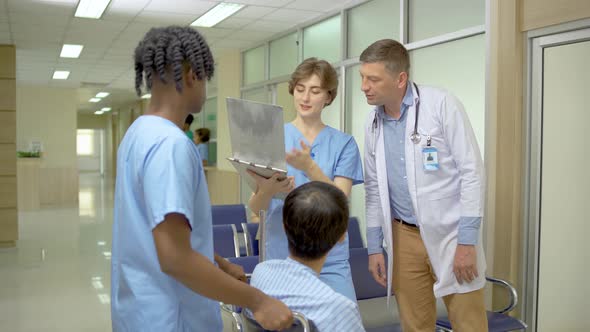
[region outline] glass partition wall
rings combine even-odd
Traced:
[[[456,95],[464,104],[483,153],[485,120],[485,0],[455,0],[442,4],[436,0],[407,1],[371,0],[335,13],[329,13],[297,29],[285,32],[258,46],[244,51],[242,55],[242,98],[281,105],[284,109],[286,122],[291,121],[295,115],[292,96],[287,92],[289,76],[300,62],[309,57],[317,57],[329,61],[339,72],[339,90],[337,99],[323,112],[323,119],[326,124],[351,134],[355,139],[362,154],[364,150],[364,126],[368,111],[372,109],[360,90],[359,57],[362,51],[373,42],[380,39],[389,38],[402,42],[410,52],[411,62],[410,79],[418,83],[442,87]],[[360,185],[353,188],[351,196],[351,215],[359,218],[363,235],[365,231],[364,188]],[[241,194],[242,202],[247,203],[251,193],[244,184]]]

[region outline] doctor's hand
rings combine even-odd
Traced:
[[[286,329],[292,326],[293,322],[293,315],[289,308],[282,302],[266,295],[262,293],[261,299],[256,306],[250,309],[254,315],[254,319],[266,330],[278,331]]]
[[[476,250],[474,245],[462,245],[458,244],[456,250],[453,267],[453,271],[458,282],[461,284],[464,282],[470,283],[476,278],[478,277],[477,264],[477,255]]]
[[[256,193],[266,193],[273,196],[278,193],[288,193],[294,189],[294,177],[291,176],[281,179],[282,175],[278,173],[273,174],[270,178],[266,178],[261,176],[250,170],[247,170],[248,174],[256,181],[257,185],[257,189]]]
[[[387,287],[387,272],[385,266],[384,254],[373,254],[369,256],[369,270],[376,281],[378,283],[384,287]]]
[[[287,163],[293,167],[299,170],[306,172],[311,168],[314,162],[311,156],[311,147],[306,144],[302,139],[300,142],[301,150],[293,148],[291,152],[287,153],[286,158]]]

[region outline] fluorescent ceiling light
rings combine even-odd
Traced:
[[[64,44],[61,51],[60,56],[60,57],[65,58],[78,58],[84,46],[83,45],[65,44]]]
[[[97,111],[93,113],[97,115],[101,115],[105,112],[101,111]]]
[[[89,102],[97,103],[98,102],[102,99],[101,98],[97,98],[96,97],[89,99]]]
[[[97,93],[95,97],[100,98],[104,98],[110,95],[110,93],[106,92],[101,92]]]
[[[147,93],[149,94],[145,94],[141,96],[141,99],[149,99],[151,98],[151,94]]]
[[[111,108],[109,107],[105,107],[103,108],[99,111],[106,112],[107,112],[111,110]]]
[[[68,78],[70,73],[69,71],[60,71],[56,70],[53,75],[53,79],[57,79],[64,80]]]
[[[102,15],[106,8],[110,2],[110,0],[80,0],[75,13],[75,17],[89,18],[94,19],[99,19]]]
[[[208,27],[212,27],[238,11],[244,7],[244,4],[226,3],[224,2],[219,4],[200,17],[191,24],[191,26]]]

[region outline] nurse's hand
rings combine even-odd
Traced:
[[[250,308],[256,321],[266,330],[283,330],[292,326],[293,322],[293,316],[291,310],[282,302],[263,294],[259,303],[255,308]]]
[[[368,268],[376,282],[383,286],[383,287],[387,287],[387,273],[385,267],[385,262],[383,254],[373,254],[369,256],[369,264]]]
[[[311,156],[311,147],[306,144],[302,139],[300,142],[301,150],[293,148],[291,152],[287,153],[286,158],[287,163],[293,167],[304,172],[308,172],[312,166],[314,162]]]
[[[220,269],[231,276],[241,281],[247,282],[247,279],[243,269],[240,265],[233,264],[226,259],[217,254],[214,254],[214,259]]]
[[[470,283],[476,278],[478,277],[477,264],[477,256],[476,251],[474,245],[457,245],[457,247],[454,260],[453,271],[458,282],[461,284],[464,282]]]
[[[266,193],[272,196],[278,193],[288,193],[294,189],[294,177],[290,176],[281,180],[282,174],[278,173],[273,174],[270,178],[266,178],[259,175],[252,171],[248,170],[248,174],[256,181],[257,185],[257,193]]]

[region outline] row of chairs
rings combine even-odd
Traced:
[[[259,261],[258,252],[258,243],[256,236],[258,229],[258,224],[245,222],[246,218],[246,212],[243,205],[233,205],[229,206],[213,206],[214,242],[216,252],[224,257],[228,258],[231,262],[242,266],[247,275],[251,274]],[[374,280],[368,269],[368,253],[363,243],[357,218],[351,217],[348,226],[351,271],[356,294],[359,301],[383,298],[387,296],[386,290]],[[506,307],[499,310],[487,311],[489,332],[499,332],[525,330],[527,326],[524,322],[507,314],[516,306],[518,298],[515,288],[504,280],[492,278],[486,278],[488,282],[502,287],[507,291],[510,301]],[[368,328],[367,332],[389,332],[401,331],[400,323],[390,323],[382,326]],[[313,322],[306,322],[305,316],[299,315],[300,323],[295,326],[293,331],[313,331]],[[451,332],[452,328],[449,319],[444,316],[437,319],[437,331]],[[251,321],[242,321],[239,313],[232,311],[234,320],[246,327],[244,331],[257,331]],[[245,246],[240,246],[240,242],[244,242]],[[240,234],[244,240],[240,241]],[[230,224],[222,224],[226,221]]]
[[[229,224],[225,225],[215,224],[213,227],[214,246],[215,252],[225,258],[245,256],[257,256],[259,253],[259,244],[256,238],[258,230],[258,224],[243,222],[239,224]],[[349,235],[349,248],[363,248],[364,246],[357,217],[353,217],[349,219],[348,233]]]
[[[215,252],[225,258],[245,256],[257,256],[259,253],[259,247],[256,235],[258,232],[258,223],[247,223],[246,210],[244,205],[238,204],[233,205],[213,205],[212,210],[213,232]],[[357,217],[351,217],[349,220],[348,235],[349,233],[349,248],[362,248],[364,246]]]
[[[352,277],[358,301],[369,300],[387,297],[386,289],[377,283],[367,269],[368,263],[368,253],[366,248],[351,248],[349,261],[351,266]],[[487,312],[488,326],[490,332],[496,332],[519,331],[527,329],[527,325],[519,319],[509,316],[507,313],[513,310],[517,303],[517,294],[515,288],[507,282],[503,280],[487,277],[487,281],[504,288],[507,292],[509,296],[509,304],[505,307],[501,309]],[[246,256],[229,258],[231,262],[242,266],[247,274],[251,274],[259,260],[258,256]],[[400,323],[390,323],[382,326],[367,328],[367,332],[395,332],[402,331]],[[452,327],[450,321],[446,316],[438,318],[436,323],[438,331],[452,332]],[[305,324],[301,324],[297,329],[295,326],[293,331],[309,331],[303,328]],[[313,326],[313,322],[309,322],[310,326]]]

